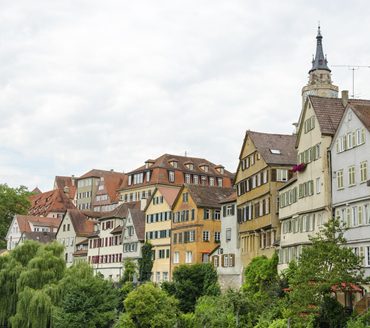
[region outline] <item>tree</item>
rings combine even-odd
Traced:
[[[80,263],[67,269],[64,277],[59,283],[57,289],[57,294],[60,295],[56,301],[55,308],[53,315],[53,327],[87,328],[94,327],[110,327],[116,316],[119,298],[119,291],[115,289],[110,281],[105,280],[98,276],[94,276],[92,268],[86,263]]]
[[[134,280],[134,278],[137,274],[137,266],[136,262],[132,259],[130,258],[128,258],[124,260],[124,265],[123,263],[124,269],[124,274],[123,272],[122,282],[126,283],[127,282],[133,282]]]
[[[363,279],[362,259],[355,255],[349,247],[346,247],[346,241],[343,235],[345,231],[337,219],[331,219],[317,235],[310,237],[311,245],[304,248],[301,255],[294,274],[290,278],[290,285],[292,290],[289,296],[292,302],[292,307],[296,314],[307,313],[311,313],[318,315],[328,297],[332,297],[332,290],[334,286],[341,289],[343,285],[343,292],[352,283],[361,283]]]
[[[5,184],[0,184],[0,249],[6,248],[6,243],[5,239],[7,232],[15,214],[26,214],[31,205],[29,199],[30,193],[25,186],[21,186],[17,188],[12,188]]]
[[[153,261],[152,256],[153,256],[152,251],[152,247],[151,243],[147,242],[145,242],[145,243],[142,247],[141,252],[142,250],[142,257],[138,260],[139,264],[139,278],[140,282],[144,282],[149,281],[151,277],[151,273],[153,265]]]
[[[177,319],[178,312],[177,307],[177,301],[174,297],[170,296],[158,287],[156,287],[150,283],[143,284],[129,294],[124,302],[125,312],[120,317],[115,326],[117,328],[132,328],[136,327],[141,328],[171,328],[175,326]]]
[[[168,293],[176,297],[179,301],[180,310],[186,313],[194,311],[195,304],[198,298],[205,295],[214,296],[221,294],[217,281],[217,273],[211,264],[207,263],[208,264],[181,265],[174,270],[173,275],[173,281],[164,283],[161,285]]]

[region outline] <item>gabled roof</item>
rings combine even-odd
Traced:
[[[113,175],[119,176],[123,174],[123,173],[112,171],[114,170],[106,170],[96,169],[92,169],[76,179],[78,180],[87,178],[91,178],[93,177],[98,178],[103,177],[105,178],[106,176]]]
[[[109,197],[109,201],[110,203],[114,202],[118,202],[119,198],[119,194],[117,191],[120,186],[127,180],[127,175],[123,173],[111,171],[107,171],[109,172],[103,174],[104,181],[101,181],[100,184],[104,186],[102,190],[98,189],[96,195],[100,195],[107,194]],[[93,203],[97,203],[98,204],[99,202],[94,200]]]
[[[131,209],[140,209],[140,202],[127,202],[129,203],[124,203],[115,208],[113,211],[107,213],[98,220],[102,220],[114,218],[126,218],[128,214],[128,210]]]
[[[145,213],[139,209],[131,208],[130,211],[131,216],[132,220],[135,230],[138,240],[144,240],[145,238]]]
[[[16,218],[19,227],[19,231],[22,233],[25,232],[29,232],[33,231],[31,230],[30,221],[33,225],[40,226],[44,226],[53,227],[57,228],[60,224],[62,219],[46,217],[42,217],[27,215],[16,215],[15,220]]]
[[[358,104],[350,104],[350,107],[356,115],[360,120],[365,127],[370,131],[370,100],[368,105]]]
[[[160,186],[156,187],[150,198],[149,198],[146,206],[144,210],[145,212],[155,196],[157,192],[160,192],[162,196],[163,194],[164,199],[171,209],[173,205],[173,204],[176,199],[176,198],[179,193],[181,188],[179,187],[172,187]]]
[[[264,160],[267,164],[290,165],[296,164],[297,158],[297,153],[295,149],[296,135],[274,134],[258,132],[248,130],[246,133],[245,141],[249,136],[257,150],[261,155]],[[273,153],[276,149],[279,153]],[[243,146],[244,149],[245,142]]]
[[[183,186],[187,188],[191,197],[198,207],[203,207],[220,208],[220,202],[233,194],[234,190],[233,188],[212,187],[206,186],[186,184]],[[179,195],[177,198],[178,199]]]
[[[96,221],[88,220],[86,216],[80,211],[77,209],[71,209],[73,210],[68,210],[67,214],[69,214],[74,230],[77,236],[87,236],[93,232],[94,231],[94,227],[97,222]]]
[[[42,193],[41,190],[37,187],[36,187],[30,192],[33,194],[38,194]]]
[[[339,124],[344,112],[344,107],[341,98],[334,98],[314,96],[311,95],[307,97],[311,103],[317,119],[319,123],[321,132],[324,135],[328,135],[333,136],[338,128]],[[303,125],[303,122],[301,122],[301,129]]]
[[[42,216],[47,216],[51,212],[62,212],[60,213],[66,212],[67,209],[71,209],[75,208],[72,202],[66,194],[60,189],[54,190],[30,196],[31,207],[29,211],[29,215]]]

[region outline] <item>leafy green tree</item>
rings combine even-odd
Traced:
[[[124,302],[125,312],[120,317],[115,326],[117,328],[135,328],[133,327],[142,328],[173,328],[176,324],[178,312],[177,307],[177,301],[174,297],[170,296],[158,287],[155,287],[151,282],[140,286],[129,294]]]
[[[18,298],[17,283],[22,272],[26,270],[28,264],[36,254],[42,244],[32,241],[26,241],[25,243],[19,246],[7,255],[0,257],[0,325],[7,325],[9,318],[15,314]]]
[[[342,282],[348,286],[349,283],[361,283],[363,279],[362,259],[355,255],[350,248],[345,247],[346,241],[343,235],[345,230],[340,226],[339,220],[331,219],[317,235],[310,237],[311,245],[304,248],[298,264],[295,270],[295,274],[290,277],[290,285],[292,289],[289,295],[292,303],[292,308],[297,315],[303,312],[318,315],[321,309],[323,309],[325,301],[332,295],[332,286],[341,286]]]
[[[124,270],[123,276],[122,278],[122,282],[133,282],[135,276],[137,277],[138,268],[136,262],[132,259],[130,258],[126,258],[128,259],[125,259],[123,264]]]
[[[144,282],[149,281],[151,277],[151,273],[153,265],[152,243],[146,242],[142,247],[141,252],[142,250],[142,257],[138,260],[139,264],[139,278],[140,282]]]
[[[198,299],[195,309],[194,314],[193,328],[212,328],[214,327],[231,328],[237,327],[236,317],[232,309],[222,296],[203,296]]]
[[[26,214],[31,205],[29,201],[29,197],[31,194],[24,185],[17,188],[12,188],[5,184],[0,184],[0,249],[6,248],[6,244],[5,237],[15,214]]]
[[[208,264],[181,265],[174,270],[173,275],[173,281],[171,282],[163,283],[162,286],[168,293],[176,297],[179,301],[180,310],[186,313],[194,311],[196,301],[199,297],[208,295],[209,296],[216,296],[220,294],[220,289],[217,280],[217,273],[211,264],[207,263]]]
[[[113,287],[112,283],[97,276],[94,276],[92,268],[86,263],[80,263],[66,270],[65,276],[59,283],[57,288],[59,296],[53,314],[53,327],[59,328],[66,327],[75,328],[106,327],[110,327],[116,316],[119,298],[119,291]]]

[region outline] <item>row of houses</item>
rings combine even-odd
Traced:
[[[370,158],[370,100],[350,99],[346,90],[338,98],[338,87],[333,84],[326,58],[323,54],[322,36],[319,28],[316,40],[316,51],[309,74],[309,80],[302,90],[302,106],[294,133],[290,135],[265,133],[248,130],[242,144],[236,174],[232,174],[221,165],[216,165],[205,159],[165,154],[153,160],[149,159],[140,167],[128,173],[122,173],[94,169],[79,177],[56,177],[53,191],[33,195],[30,215],[47,217],[51,220],[37,232],[54,233],[57,240],[65,245],[65,258],[68,266],[78,261],[87,261],[98,272],[115,281],[122,276],[123,262],[129,258],[135,260],[141,257],[141,247],[146,240],[153,244],[153,260],[152,279],[156,282],[171,280],[173,269],[182,264],[211,262],[217,269],[222,287],[240,287],[243,270],[255,256],[264,255],[270,257],[277,251],[279,255],[279,270],[285,269],[290,261],[298,259],[303,247],[309,243],[309,236],[317,233],[333,215],[349,228],[345,236],[354,252],[364,257],[365,274],[370,276],[370,192],[368,170]],[[33,237],[14,233],[19,223],[15,217],[7,237],[9,250],[25,239]],[[35,233],[35,219],[29,218],[29,230]]]

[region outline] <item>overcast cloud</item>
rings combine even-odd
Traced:
[[[81,175],[92,168],[111,169],[128,172],[143,164],[146,159],[169,153],[207,158],[217,164],[223,164],[229,171],[235,171],[241,145],[246,130],[280,133],[293,133],[292,123],[298,120],[301,104],[300,91],[306,83],[315,47],[317,24],[320,19],[324,46],[335,83],[342,89],[351,89],[351,72],[345,68],[335,68],[334,64],[370,65],[369,18],[370,3],[366,1],[290,1],[185,0],[86,1],[15,0],[0,2],[0,182],[15,186],[23,184],[32,189],[37,185],[44,191],[51,189],[55,175]],[[356,73],[356,96],[370,99],[370,68],[361,68]]]

